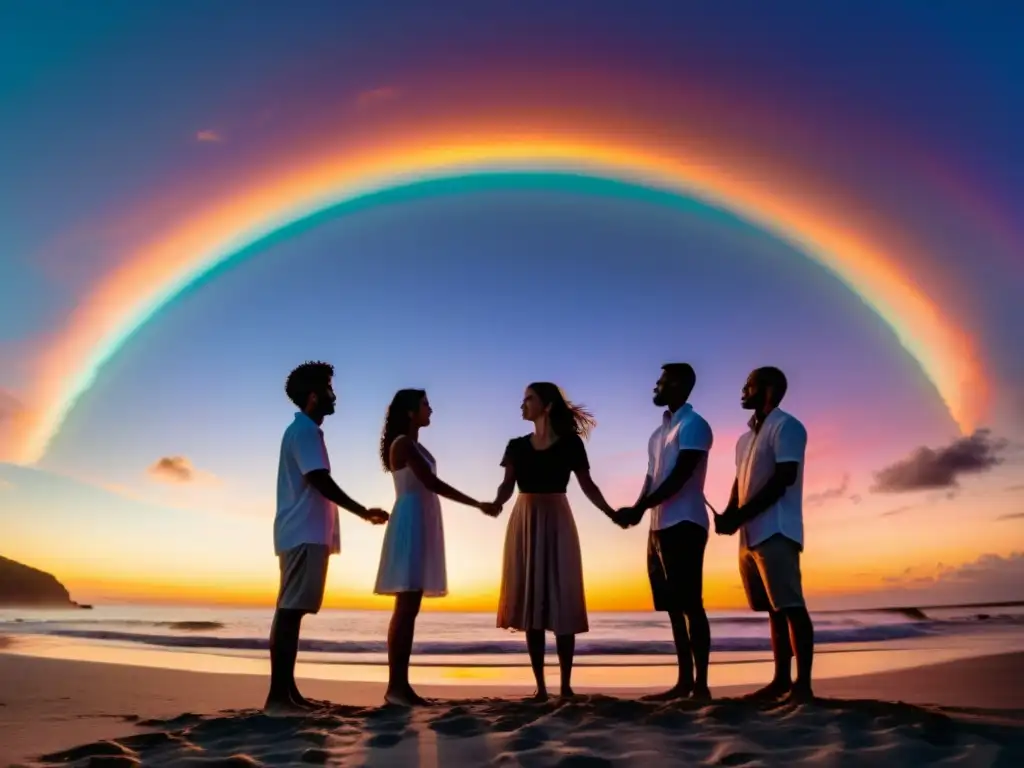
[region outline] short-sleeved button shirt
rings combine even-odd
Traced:
[[[328,546],[333,554],[340,552],[340,527],[337,507],[310,484],[305,476],[315,470],[331,470],[322,430],[306,413],[297,412],[293,421],[286,429],[282,438],[278,474],[277,507],[274,523],[274,551],[279,554],[302,544],[320,544]]]
[[[771,507],[741,527],[741,546],[754,547],[776,534],[781,534],[803,547],[804,539],[802,509],[804,462],[808,434],[801,421],[776,407],[766,416],[759,429],[755,429],[754,418],[749,423],[750,430],[738,439],[736,451],[738,502],[741,507],[760,490],[774,474],[776,464],[794,462],[799,464],[797,479]]]
[[[649,440],[648,451],[648,475],[652,478],[651,491],[655,490],[668,478],[675,466],[680,451],[685,450],[703,451],[705,455],[697,465],[692,474],[680,491],[651,511],[651,530],[662,530],[681,522],[688,521],[709,529],[709,522],[704,500],[704,490],[707,468],[707,454],[712,447],[713,435],[710,426],[688,403],[674,413],[665,412],[661,426],[653,432]]]

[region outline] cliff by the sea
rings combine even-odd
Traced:
[[[81,607],[72,600],[68,591],[53,575],[0,556],[0,606],[69,607]]]

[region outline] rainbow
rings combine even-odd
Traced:
[[[413,142],[343,152],[277,173],[207,207],[135,251],[86,298],[39,363],[33,389],[42,405],[27,418],[15,438],[15,462],[30,464],[42,459],[72,409],[131,336],[190,287],[211,278],[226,265],[247,257],[276,236],[327,215],[383,203],[396,197],[438,193],[437,182],[492,178],[511,185],[536,183],[544,175],[618,182],[626,189],[645,190],[667,198],[695,200],[728,213],[776,237],[833,273],[889,325],[902,347],[918,362],[962,432],[974,429],[987,403],[986,377],[971,339],[902,270],[895,253],[792,192],[677,152],[635,147],[622,142],[575,138],[554,134]]]

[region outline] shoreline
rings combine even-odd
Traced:
[[[128,665],[146,669],[266,677],[269,673],[268,657],[264,652],[244,653],[175,648],[29,634],[0,637],[0,655],[105,664]],[[892,641],[881,643],[838,644],[816,648],[815,679],[824,680],[892,671],[980,656],[1024,651],[1024,635],[1017,631]],[[532,688],[533,682],[525,646],[520,654],[499,657],[426,657],[414,653],[410,672],[414,685],[522,688]],[[675,674],[675,657],[666,655],[577,659],[573,678],[575,685],[604,691],[648,690],[660,687]],[[298,678],[339,683],[381,683],[387,680],[386,658],[333,658],[325,654],[300,652],[296,672]],[[773,666],[770,653],[760,651],[713,651],[711,655],[711,682],[713,687],[755,685],[771,677]],[[554,649],[549,647],[546,665],[552,675],[558,669]]]
[[[461,749],[499,735],[507,716],[525,717],[523,729],[561,713],[608,725],[608,718],[621,710],[621,719],[613,723],[617,735],[665,739],[650,721],[652,717],[682,718],[704,727],[710,711],[728,710],[745,737],[749,719],[778,728],[801,725],[790,720],[838,717],[866,723],[864,712],[877,710],[871,728],[905,716],[912,737],[915,722],[934,710],[919,710],[908,705],[951,708],[947,713],[991,722],[1002,721],[1024,741],[1024,691],[1017,682],[1024,677],[1024,652],[982,656],[816,681],[816,695],[830,698],[800,714],[729,709],[738,705],[721,701],[752,690],[755,685],[713,686],[716,702],[700,710],[691,705],[651,705],[631,699],[652,689],[648,686],[610,688],[576,683],[579,702],[524,705],[517,701],[525,694],[522,686],[480,682],[418,685],[423,695],[446,699],[416,715],[432,722],[475,716],[474,737],[453,735]],[[241,729],[251,736],[253,750],[270,749],[264,742],[270,720],[257,712],[266,691],[265,674],[211,673],[26,656],[0,651],[0,675],[6,689],[0,696],[0,766],[89,743],[108,743],[110,739],[139,740],[143,733],[165,734],[148,738],[173,741],[206,728],[222,740]],[[383,686],[380,682],[310,679],[300,675],[305,695],[337,704],[327,719],[337,720],[327,733],[363,734],[372,718],[380,718]],[[384,764],[434,765],[442,762],[389,762],[403,754],[397,744],[385,748],[369,731],[351,749],[383,750]],[[432,739],[441,739],[434,725],[423,724],[416,733],[428,730]],[[903,701],[906,705],[877,703]],[[478,758],[466,757],[470,766]]]

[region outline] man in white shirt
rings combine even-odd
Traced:
[[[634,507],[620,510],[617,516],[621,525],[636,525],[646,510],[652,510],[648,543],[648,570],[655,610],[667,612],[671,622],[678,663],[678,681],[670,690],[646,698],[650,700],[666,700],[689,697],[702,700],[710,699],[708,676],[710,648],[710,629],[702,598],[703,565],[709,525],[703,497],[708,455],[714,440],[710,426],[687,402],[696,382],[694,369],[687,363],[665,364],[654,390],[653,404],[664,409],[661,424],[650,437],[648,446],[649,464],[642,491]]]
[[[274,524],[274,547],[279,559],[280,583],[277,605],[270,635],[271,681],[265,708],[268,713],[291,714],[307,711],[315,706],[299,694],[294,677],[301,622],[305,614],[318,612],[322,604],[330,555],[340,552],[340,532],[337,505],[376,525],[387,521],[389,515],[381,509],[366,509],[346,495],[331,478],[329,461],[321,427],[324,417],[335,412],[336,397],[332,385],[333,365],[317,361],[303,363],[291,372],[285,386],[286,395],[299,409],[282,438],[278,475],[277,508]]]
[[[787,378],[778,368],[764,367],[751,372],[742,391],[742,408],[753,411],[748,432],[740,437],[736,451],[737,474],[726,510],[715,521],[716,532],[727,535],[740,531],[740,572],[751,610],[769,612],[775,672],[770,684],[751,695],[754,699],[769,700],[785,696],[794,701],[813,700],[811,681],[814,634],[812,621],[806,608],[802,588],[800,558],[803,546],[802,490],[807,434],[801,422],[778,407],[787,391]],[[791,668],[795,652],[797,675],[794,683]]]

